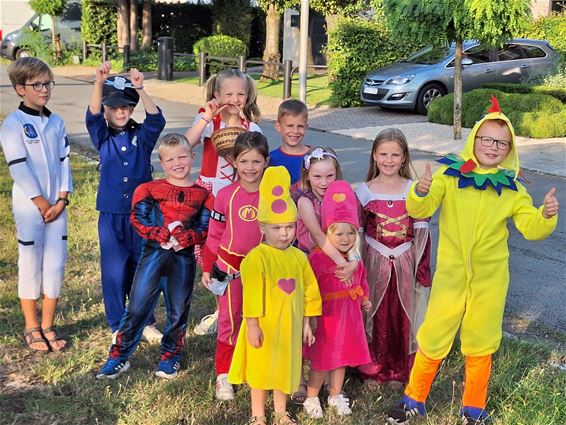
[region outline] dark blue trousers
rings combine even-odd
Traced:
[[[163,292],[166,306],[167,322],[163,332],[163,337],[161,347],[161,359],[165,360],[179,354],[185,344],[184,340],[195,275],[195,262],[193,249],[186,250],[182,253],[151,246],[144,245],[130,294],[129,301],[124,315],[121,321],[115,344],[111,346],[109,356],[124,361],[128,359],[135,350],[140,340],[147,319],[153,310],[158,299],[160,292]]]
[[[101,274],[103,298],[107,322],[113,333],[117,330],[125,310],[126,298],[129,296],[135,271],[140,257],[143,240],[134,229],[130,222],[130,214],[116,214],[100,212],[98,225],[101,259]],[[147,323],[152,324],[156,322],[152,310]]]

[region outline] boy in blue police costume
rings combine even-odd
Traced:
[[[131,210],[133,193],[137,186],[151,180],[151,153],[165,125],[165,120],[161,111],[154,103],[143,88],[144,75],[136,69],[130,70],[130,80],[119,76],[109,77],[111,67],[109,62],[104,62],[96,71],[94,86],[86,116],[86,126],[93,144],[100,156],[100,179],[96,207],[100,213],[98,227],[101,257],[101,274],[103,297],[108,325],[115,336],[125,309],[126,298],[129,294],[134,274],[141,252],[142,240],[132,227],[129,219]],[[155,319],[151,313],[143,337],[151,342],[160,340],[161,335],[154,326]],[[140,124],[131,119],[131,115],[140,98],[146,111],[146,119]]]

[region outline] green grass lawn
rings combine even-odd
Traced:
[[[331,91],[328,85],[328,75],[309,75],[307,78],[307,88],[306,99],[308,104],[317,106],[326,105],[331,105],[330,99],[331,95]],[[281,99],[283,92],[283,80],[275,81],[260,81],[260,75],[251,75],[256,82],[258,90],[260,94]],[[292,92],[291,97],[295,98],[299,98],[299,80],[298,75],[294,74],[292,84]],[[174,80],[178,82],[187,82],[193,84],[198,85],[198,77],[187,77]]]
[[[201,288],[196,289],[191,311],[186,351],[179,378],[172,381],[161,380],[153,375],[160,347],[142,344],[132,358],[132,369],[115,381],[97,381],[92,372],[105,361],[111,333],[106,329],[100,288],[98,244],[96,226],[97,215],[94,209],[97,181],[96,164],[76,155],[72,155],[75,190],[69,210],[69,259],[57,322],[58,328],[72,340],[72,347],[64,353],[33,356],[25,349],[21,338],[23,326],[17,295],[16,242],[10,208],[11,183],[4,158],[0,158],[0,424],[163,424],[228,425],[245,423],[249,415],[249,391],[244,387],[240,388],[234,403],[221,403],[214,400],[214,337],[199,337],[192,333],[193,326],[202,315],[212,311],[213,301],[211,295]],[[564,355],[546,346],[505,339],[500,350],[495,354],[488,409],[493,412],[495,425],[566,425],[566,373],[550,365]],[[344,388],[353,403],[353,416],[344,420],[328,414],[324,421],[308,420],[304,414],[299,415],[302,424],[383,424],[385,413],[401,394],[385,386],[370,391],[352,371]],[[459,424],[458,411],[462,390],[463,358],[455,349],[440,369],[428,403],[429,416],[416,424],[441,425]],[[163,307],[159,306],[158,322],[163,323]]]

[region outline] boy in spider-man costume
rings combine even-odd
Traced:
[[[144,245],[133,283],[128,305],[122,318],[115,342],[111,347],[107,361],[97,374],[97,378],[113,379],[130,367],[128,359],[139,343],[144,326],[155,305],[161,291],[164,295],[167,314],[167,323],[163,333],[160,359],[156,373],[159,377],[170,379],[177,376],[184,339],[195,274],[194,245],[203,243],[207,235],[209,219],[213,204],[212,195],[207,190],[191,181],[189,177],[194,156],[186,138],[178,134],[168,134],[161,139],[158,146],[160,161],[167,178],[142,184],[134,192],[131,219],[133,226],[144,240]]]

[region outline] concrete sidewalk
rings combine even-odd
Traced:
[[[458,152],[463,145],[462,141],[454,141],[452,126],[429,123],[425,116],[414,115],[403,111],[384,111],[377,107],[339,108],[324,108],[309,109],[309,128],[321,131],[334,133],[359,139],[372,141],[381,130],[390,127],[400,128],[408,138],[410,148],[441,155]],[[534,139],[523,137],[517,137],[517,144],[521,161],[521,167],[532,171],[566,177],[566,137],[547,139]],[[191,105],[200,106],[204,104],[204,91],[202,87],[187,83],[157,80],[154,73],[147,73],[144,86],[150,96]],[[92,81],[94,77],[94,68],[79,66],[75,67],[61,67],[53,69],[56,74],[85,81]],[[259,95],[258,102],[263,118],[271,120],[276,119],[277,108],[282,99]],[[463,140],[469,135],[470,129],[463,129],[462,134]]]

